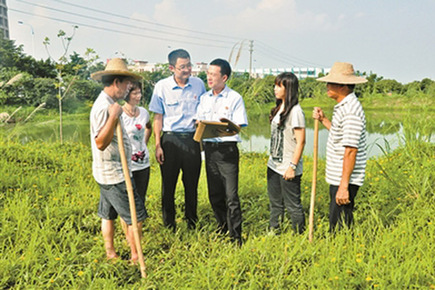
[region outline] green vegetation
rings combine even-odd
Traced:
[[[127,259],[129,250],[118,224],[115,243],[122,259],[115,262],[106,262],[97,209],[99,193],[91,171],[91,153],[87,131],[90,106],[101,89],[100,85],[87,79],[91,73],[104,68],[102,62],[90,64],[74,51],[63,68],[65,83],[77,77],[63,101],[65,127],[73,126],[63,145],[59,143],[58,123],[59,113],[56,84],[56,68],[52,60],[38,61],[23,54],[22,48],[0,36],[0,112],[10,113],[23,106],[12,119],[16,124],[2,126],[0,144],[0,288],[141,289],[295,289],[372,289],[435,288],[435,270],[433,266],[435,231],[435,162],[435,145],[429,142],[435,123],[433,119],[435,82],[427,79],[403,85],[393,80],[386,80],[374,74],[367,75],[369,82],[357,89],[368,118],[374,121],[367,131],[386,134],[401,132],[400,147],[393,151],[386,140],[381,145],[385,155],[368,161],[366,181],[357,196],[356,225],[352,230],[345,230],[331,237],[328,232],[328,186],[324,180],[324,160],[320,160],[316,200],[314,244],[308,243],[307,234],[293,235],[287,220],[284,233],[278,236],[270,235],[267,230],[269,216],[266,177],[266,154],[241,153],[239,186],[244,220],[243,225],[245,244],[240,248],[215,233],[216,225],[208,200],[204,165],[200,181],[198,212],[200,219],[197,230],[188,230],[182,219],[183,187],[178,185],[176,195],[179,229],[175,235],[161,226],[160,173],[155,161],[151,167],[151,179],[147,197],[147,206],[150,216],[144,226],[143,247],[148,278],[141,279],[138,267],[129,266]],[[274,102],[272,75],[263,79],[251,79],[244,75],[234,75],[228,84],[243,95],[254,127],[253,135],[268,125],[267,114]],[[306,110],[316,106],[331,110],[335,103],[325,96],[325,85],[312,79],[301,80],[302,105]],[[162,65],[162,70],[144,74],[144,103],[148,103],[156,81],[168,75],[167,65]],[[304,155],[303,195],[302,200],[307,216],[311,189],[312,160]],[[34,108],[44,102],[47,107],[33,116],[29,125],[22,124]],[[22,74],[19,80],[9,85],[5,84],[17,74]],[[408,119],[407,115],[419,113],[419,118]],[[388,111],[388,116],[379,114],[379,108]],[[49,127],[53,134],[43,137]],[[308,126],[312,126],[312,119],[307,115]]]
[[[31,57],[24,54],[22,46],[16,46],[14,42],[0,37],[0,101],[0,106],[11,106],[15,108],[19,106],[28,106],[35,107],[46,102],[45,108],[58,110],[61,103],[62,111],[72,113],[81,110],[81,104],[93,102],[101,89],[101,85],[89,79],[90,73],[104,69],[104,63],[95,59],[96,53],[92,49],[88,49],[83,57],[75,51],[67,57],[67,47],[57,64],[53,59],[37,61]],[[369,74],[363,73],[369,81],[365,84],[357,86],[356,93],[361,99],[365,108],[406,109],[418,109],[430,107],[434,107],[435,81],[427,79],[406,84],[401,84],[394,80],[389,80],[375,74]],[[267,76],[261,79],[254,79],[245,74],[233,74],[228,82],[229,86],[243,95],[247,107],[251,110],[258,110],[275,101],[273,90],[275,76]],[[326,96],[325,84],[317,82],[314,78],[300,80],[300,95],[304,105],[310,107],[327,105],[332,107],[333,103]],[[158,71],[141,73],[144,79],[144,91],[143,104],[149,103],[155,83],[159,80],[170,75],[168,64],[162,64]],[[66,45],[72,40],[72,36],[69,37],[61,30],[58,36]],[[18,74],[22,74],[21,78],[12,84],[6,86],[7,82]],[[205,74],[203,73],[198,76],[205,79]],[[47,49],[50,41],[46,39]],[[59,102],[59,95],[63,100]]]
[[[154,161],[151,168],[151,180],[148,192],[147,207],[151,216],[144,225],[144,237],[142,243],[149,278],[141,279],[139,269],[128,265],[129,250],[123,237],[121,227],[117,225],[116,246],[123,259],[113,263],[106,261],[100,229],[100,220],[97,216],[98,189],[91,172],[91,155],[89,145],[68,142],[63,145],[57,143],[32,142],[22,145],[11,138],[0,141],[0,206],[2,210],[0,214],[0,288],[43,288],[56,289],[61,287],[95,289],[119,288],[124,289],[206,289],[251,288],[255,289],[328,288],[366,289],[431,288],[435,287],[435,270],[433,266],[435,231],[435,179],[435,144],[425,142],[424,134],[416,134],[415,128],[433,127],[434,118],[404,126],[405,133],[400,148],[392,152],[385,146],[385,156],[369,160],[366,181],[357,197],[356,224],[352,231],[345,230],[334,236],[328,235],[328,187],[324,180],[324,161],[320,160],[315,216],[316,226],[314,243],[309,244],[306,233],[300,236],[294,235],[289,224],[285,224],[287,231],[279,236],[268,235],[268,200],[266,188],[266,154],[242,153],[240,164],[240,191],[244,220],[244,245],[239,249],[227,239],[215,233],[215,221],[207,197],[205,173],[203,168],[199,188],[199,228],[190,232],[181,217],[183,196],[181,183],[176,194],[179,229],[175,235],[162,227],[160,207],[160,173]],[[304,157],[305,166],[302,184],[304,209],[308,213],[311,184],[312,159]]]

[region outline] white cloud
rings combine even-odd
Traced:
[[[181,2],[179,2],[172,0],[164,0],[154,6],[154,14],[153,16],[156,22],[163,23],[166,25],[177,26],[185,28],[190,26],[189,16],[188,18],[176,4]]]
[[[252,1],[241,9],[232,14],[223,16],[219,16],[210,21],[212,25],[227,23],[226,31],[231,31],[240,35],[256,33],[261,33],[279,30],[290,32],[293,31],[327,30],[336,29],[337,24],[333,23],[326,13],[301,12],[298,8],[295,0],[262,0],[253,6]]]

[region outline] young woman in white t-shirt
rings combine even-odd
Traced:
[[[149,152],[147,148],[147,145],[152,132],[151,128],[150,115],[146,109],[138,106],[142,96],[142,86],[140,82],[134,82],[128,95],[126,96],[122,116],[126,131],[132,146],[132,168],[133,178],[136,185],[137,192],[145,204],[146,194],[149,181],[150,171],[150,163]]]
[[[271,125],[271,136],[270,157],[268,161],[267,179],[268,185],[268,192],[270,204],[270,219],[269,226],[271,230],[279,233],[281,225],[283,221],[286,208],[291,220],[293,229],[298,233],[302,233],[305,228],[305,219],[301,201],[302,154],[305,143],[305,117],[302,109],[298,102],[298,98],[299,86],[297,77],[293,73],[287,72],[277,76],[275,80],[274,92],[276,97],[276,106],[272,109],[269,117]]]

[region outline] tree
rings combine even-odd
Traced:
[[[18,46],[15,45],[15,41],[3,38],[0,31],[0,69],[8,69],[17,70],[21,72],[25,72],[35,77],[55,77],[55,68],[53,64],[49,59],[45,60],[41,60],[37,61],[32,57],[24,54],[22,45]]]
[[[73,32],[68,36],[63,30],[59,30],[57,36],[60,40],[63,47],[63,51],[61,55],[57,61],[53,59],[49,51],[50,39],[46,36],[43,43],[50,58],[55,62],[56,66],[56,81],[55,85],[58,91],[57,96],[59,107],[59,119],[60,125],[59,129],[60,135],[60,143],[63,144],[62,117],[62,101],[70,92],[72,86],[76,80],[78,76],[80,70],[86,64],[95,62],[98,57],[93,49],[88,48],[85,54],[86,59],[82,59],[78,58],[76,60],[80,61],[85,64],[76,64],[70,68],[74,72],[73,77],[65,77],[69,75],[66,74],[68,67],[68,60],[66,56],[68,52],[69,47],[73,38],[75,34],[75,30],[79,27],[77,26],[73,26]]]
[[[403,86],[398,82],[395,80],[386,79],[382,79],[375,83],[373,89],[373,93],[377,93],[388,94],[396,93],[400,94],[402,90]]]
[[[153,72],[145,72],[141,74],[143,77],[143,99],[142,99],[144,103],[148,103],[150,102],[154,87],[157,82],[162,79],[169,77],[171,73],[169,69],[169,64],[160,64],[156,66],[156,70]]]

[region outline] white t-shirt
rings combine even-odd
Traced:
[[[132,147],[132,157],[131,155],[132,166],[131,170],[136,171],[144,169],[150,167],[149,152],[146,146],[145,141],[145,131],[146,125],[150,120],[150,116],[147,110],[141,107],[137,107],[139,110],[139,115],[136,117],[132,117],[128,116],[125,112],[122,113],[122,117],[126,131],[131,143]]]
[[[197,120],[220,121],[220,118],[225,118],[242,127],[248,126],[248,119],[243,99],[241,95],[227,86],[225,86],[224,90],[217,95],[213,95],[212,89],[201,96],[200,101],[195,118]],[[207,142],[241,142],[241,137],[237,134],[233,136],[229,136],[203,139]]]
[[[271,137],[270,156],[268,162],[268,167],[283,176],[292,161],[294,152],[297,142],[294,133],[294,128],[305,128],[305,116],[301,106],[298,104],[293,107],[288,116],[283,127],[278,128],[278,126],[283,107],[279,111],[275,116],[271,123]],[[301,175],[303,171],[303,162],[301,157],[297,165],[295,172],[295,176]]]
[[[115,128],[114,136],[105,150],[101,151],[97,147],[95,139],[108,120],[109,116],[109,107],[116,102],[103,91],[102,91],[94,103],[90,115],[90,127],[91,143],[93,159],[93,175],[96,181],[100,184],[108,185],[112,184],[116,184],[124,181],[124,177],[119,150],[116,130]],[[129,137],[128,139],[122,119],[120,119],[123,135],[123,141],[125,149],[125,155],[127,159],[128,166],[130,169],[131,165],[129,156],[131,156],[131,147]]]

